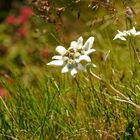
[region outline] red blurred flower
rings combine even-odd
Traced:
[[[8,96],[7,90],[2,87],[0,87],[0,96],[3,98],[7,98]]]
[[[20,11],[20,15],[17,20],[18,24],[21,24],[22,25],[26,23],[29,17],[32,13],[32,9],[29,7],[22,7]]]
[[[15,16],[9,15],[11,16],[7,16],[6,20],[5,20],[7,24],[14,25],[16,23],[16,19]]]
[[[40,53],[42,58],[48,58],[50,56],[50,52],[48,48],[46,47],[42,49]]]
[[[32,13],[32,9],[30,7],[24,6],[26,7],[22,7],[20,11],[20,14],[24,16],[29,17]]]
[[[23,15],[20,15],[17,20],[18,24],[22,25],[26,23],[28,19],[27,16]]]
[[[22,27],[18,29],[17,32],[19,36],[24,38],[24,36],[25,38],[27,34],[27,30],[23,27]]]

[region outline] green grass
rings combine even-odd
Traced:
[[[115,88],[122,93],[136,104],[140,106],[140,66],[134,53],[132,48],[129,50],[129,43],[118,40],[112,40],[118,30],[125,30],[130,22],[124,14],[124,5],[119,1],[115,3],[118,13],[109,14],[109,10],[102,6],[96,10],[88,7],[88,2],[84,1],[81,5],[76,5],[71,11],[71,8],[63,14],[60,20],[57,16],[58,21],[54,24],[51,24],[36,17],[32,17],[27,25],[28,33],[27,37],[23,39],[17,37],[12,34],[8,35],[3,31],[10,28],[3,23],[0,26],[2,36],[0,36],[0,43],[6,48],[6,54],[1,55],[0,64],[0,87],[6,89],[8,94],[7,98],[0,97],[0,140],[83,140],[140,140],[140,110],[129,103],[117,101],[114,97],[118,97],[118,95],[107,87],[107,84],[111,84]],[[79,72],[75,79],[68,74],[61,74],[61,68],[55,67],[51,67],[46,65],[51,59],[57,45],[64,45],[67,49],[72,40],[77,40],[78,36],[83,36],[85,41],[90,36],[95,36],[95,42],[93,46],[96,50],[91,57],[92,57],[92,62],[98,66],[91,70],[105,81],[100,81],[96,79],[89,73],[85,73]],[[139,13],[139,2],[136,0],[127,4],[134,6],[136,13],[134,18],[132,18],[132,23],[137,21],[136,29],[140,30]],[[50,55],[46,58],[42,58],[40,51],[47,46],[50,51]],[[139,41],[140,37],[137,37],[135,46],[139,52],[140,41]],[[107,60],[103,59],[110,50]],[[80,17],[77,19],[77,11],[80,12]],[[61,7],[61,2],[57,2],[55,6],[59,3]],[[62,5],[65,5],[66,0],[65,1]]]
[[[4,105],[1,100],[1,118],[0,125],[2,126],[1,133],[1,140],[7,139],[11,137],[11,139],[17,138],[18,139],[84,139],[82,140],[91,139],[111,139],[123,139],[128,135],[134,139],[134,138],[138,137],[137,131],[139,127],[139,113],[136,108],[129,104],[116,101],[108,96],[113,96],[104,86],[104,85],[88,75],[79,74],[76,80],[68,75],[61,75],[58,71],[56,75],[56,69],[53,74],[49,77],[46,73],[50,71],[44,71],[42,77],[34,74],[33,75],[35,78],[32,86],[26,86],[22,84],[16,76],[14,77],[15,81],[14,84],[10,85],[6,82],[3,81],[3,85],[7,88],[9,92],[9,96],[7,100],[3,100]],[[134,101],[139,103],[139,90],[137,89],[134,90],[137,80],[131,80],[131,82],[124,82],[125,86],[123,88],[119,86],[117,81],[114,79],[112,84],[119,89]],[[129,89],[131,85],[131,90]]]

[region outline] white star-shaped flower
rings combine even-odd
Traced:
[[[83,38],[81,37],[79,37],[77,41],[76,43],[76,41],[72,41],[72,43],[70,44],[72,44],[70,48],[74,48],[79,51],[83,51],[81,53],[84,55],[88,55],[97,50],[93,49],[92,48],[94,41],[94,37],[89,37],[87,41],[86,41],[84,45],[83,44]]]
[[[60,55],[53,56],[52,59],[55,59],[47,64],[48,65],[59,66],[63,66],[62,70],[60,71],[63,73],[70,72],[70,73],[73,77],[76,73],[77,75],[78,70],[85,71],[85,67],[81,64],[81,61],[86,61],[87,63],[91,62],[91,58],[89,57],[89,53],[90,54],[95,51],[95,49],[91,49],[92,46],[94,41],[94,37],[90,37],[85,43],[83,46],[83,39],[81,36],[77,41],[76,43],[76,41],[72,41],[69,48],[67,50],[62,46],[57,46],[56,50],[59,54]]]
[[[118,34],[115,36],[113,40],[118,39],[124,40],[125,41],[127,37],[134,37],[140,35],[140,31],[136,31],[135,27],[134,27],[131,29],[126,31],[126,30],[122,32],[118,30]]]

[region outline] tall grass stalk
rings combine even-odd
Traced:
[[[103,82],[104,85],[105,83],[105,85],[109,91],[113,92],[114,94],[119,96],[119,97],[123,99],[121,100],[122,99],[117,99],[115,100],[119,101],[131,104],[132,105],[138,109],[140,112],[140,106],[136,104],[127,97],[122,93],[116,89],[110,84],[108,83],[100,77],[95,74],[91,71],[91,70],[90,68],[89,72],[93,77],[101,82]]]

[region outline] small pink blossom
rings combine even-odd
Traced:
[[[6,99],[7,97],[8,99],[8,95],[7,90],[2,87],[0,87],[0,95],[1,97]]]
[[[48,58],[50,56],[50,52],[48,48],[46,47],[42,49],[40,53],[42,58]]]
[[[24,15],[20,15],[17,20],[17,23],[21,25],[25,24],[27,22],[28,18],[28,17]]]
[[[29,7],[25,6],[21,8],[20,13],[22,15],[28,17],[31,15],[32,15],[32,9]]]
[[[6,23],[10,25],[14,25],[16,23],[16,19],[15,16],[11,15],[7,16],[7,17],[5,21]]]

